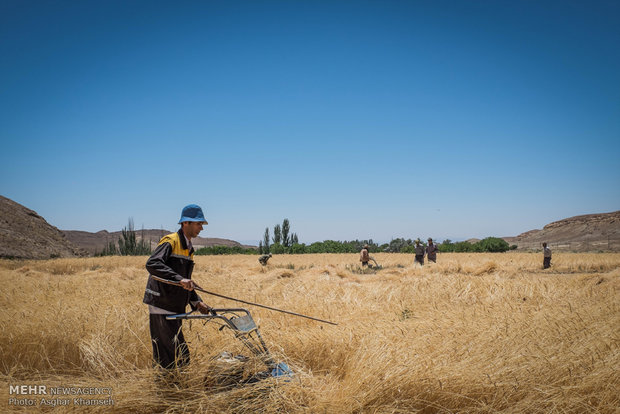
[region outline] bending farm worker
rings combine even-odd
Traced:
[[[194,265],[194,249],[191,242],[203,229],[203,224],[208,224],[200,207],[194,204],[190,204],[183,208],[179,222],[181,228],[175,233],[168,234],[161,239],[157,247],[146,263],[149,276],[144,295],[143,302],[149,306],[150,332],[152,340],[154,365],[167,369],[173,369],[189,364],[190,358],[189,350],[181,330],[182,320],[167,320],[166,315],[185,313],[188,303],[193,310],[198,310],[204,314],[208,313],[211,309],[200,297],[194,289],[195,285],[191,278]],[[153,276],[181,284],[176,286],[158,281]]]
[[[369,255],[369,245],[365,243],[360,253],[360,260],[362,267],[367,266],[372,269],[372,265],[369,264],[369,260],[372,260],[375,264],[375,266],[380,267],[374,258],[374,257]]]
[[[258,259],[262,266],[263,264],[263,266],[267,265],[268,260],[272,257],[272,254],[270,252],[269,254],[265,254],[260,256]]]
[[[370,259],[371,259],[369,253],[369,248],[368,244],[365,244],[360,252],[360,260],[362,267],[366,266],[373,267],[368,263]]]

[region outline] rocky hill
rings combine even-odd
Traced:
[[[546,241],[552,249],[568,251],[620,251],[620,210],[610,213],[592,214],[577,216],[553,222],[545,226],[541,229],[531,230],[514,237],[503,237],[510,245],[517,245],[519,250],[537,250],[541,248],[541,243]]]
[[[49,223],[35,212],[7,198],[0,196],[0,257],[5,258],[40,259],[46,259],[60,257],[73,257],[88,254],[69,241],[61,231]]]
[[[0,196],[0,258],[37,259],[45,259],[61,257],[89,256],[101,251],[110,242],[117,242],[121,235],[121,231],[111,232],[104,230],[94,233],[82,231],[62,231],[51,225],[35,212],[5,197]],[[192,240],[195,248],[215,246],[234,246],[249,247],[232,240],[217,238],[206,238],[198,237]],[[162,236],[172,231],[158,229],[156,230],[135,230],[138,241],[144,238],[150,242],[152,247],[156,246]]]
[[[104,230],[94,233],[82,231],[67,230],[63,230],[64,236],[74,244],[86,250],[91,254],[99,253],[110,242],[117,242],[121,236],[121,231],[111,232]],[[196,249],[203,247],[220,246],[228,246],[253,247],[243,245],[233,240],[218,238],[208,238],[198,237],[192,240],[192,243]],[[173,231],[158,229],[146,229],[144,230],[136,230],[136,237],[139,242],[143,238],[150,242],[152,249],[157,245],[161,237]]]

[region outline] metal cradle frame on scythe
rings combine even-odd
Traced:
[[[239,371],[233,374],[229,373],[218,379],[221,385],[230,385],[251,383],[272,377],[281,377],[288,382],[293,376],[293,372],[285,362],[276,362],[267,347],[254,320],[248,310],[243,308],[223,308],[221,309],[213,309],[207,314],[197,314],[193,312],[166,316],[167,320],[202,320],[206,323],[212,321],[219,322],[220,329],[229,328],[248,350],[262,361],[268,369],[253,375],[248,378],[244,378]],[[223,362],[228,361],[240,365],[249,359],[240,355],[234,356],[226,352],[219,355],[219,361]]]

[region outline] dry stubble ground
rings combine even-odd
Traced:
[[[502,254],[440,254],[438,263],[416,268],[411,255],[391,254],[374,255],[384,268],[374,273],[362,273],[355,255],[275,255],[265,269],[259,265],[256,256],[198,256],[194,278],[207,290],[339,322],[336,327],[257,308],[250,308],[271,351],[295,370],[295,378],[287,383],[269,381],[219,392],[205,391],[203,383],[210,356],[226,350],[237,351],[238,342],[229,333],[194,321],[183,328],[192,352],[192,365],[175,386],[163,385],[153,379],[147,308],[141,301],[146,280],[145,257],[119,257],[22,261],[0,261],[0,383],[0,404],[2,411],[101,412],[325,412],[330,413],[457,412],[480,413],[507,412],[617,413],[620,409],[620,364],[620,254],[555,254],[553,268],[542,271],[540,254],[510,253]],[[10,395],[10,385],[32,385],[109,388],[114,405],[98,407],[79,405],[72,400],[65,406],[40,406],[41,398],[54,399],[51,395]],[[33,398],[38,405],[24,408],[9,403],[9,399]],[[203,298],[212,306],[229,307],[239,304],[212,297]],[[82,398],[105,399],[106,394]]]

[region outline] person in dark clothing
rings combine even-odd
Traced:
[[[419,238],[415,241],[415,258],[414,263],[419,263],[422,267],[424,263],[424,261],[425,249],[421,242]]]
[[[270,252],[269,254],[265,254],[260,256],[258,259],[262,266],[263,264],[263,266],[267,265],[268,260],[272,257],[272,254]]]
[[[182,320],[167,320],[166,315],[185,313],[188,303],[192,310],[198,310],[204,314],[209,313],[211,308],[203,302],[194,289],[196,284],[191,280],[194,263],[193,259],[194,250],[190,240],[197,236],[203,228],[203,224],[208,224],[200,207],[192,204],[183,208],[180,221],[181,228],[175,233],[168,234],[161,239],[157,247],[145,264],[149,275],[144,295],[143,302],[149,306],[150,320],[150,332],[152,340],[154,364],[165,369],[179,368],[190,363],[190,354],[181,329]]]
[[[543,269],[551,268],[550,267],[552,254],[551,249],[547,247],[547,243],[543,242],[542,244],[543,248]]]
[[[428,238],[428,244],[426,248],[426,252],[428,260],[433,262],[436,263],[436,255],[439,249],[438,249],[437,245],[434,244],[432,238]]]

